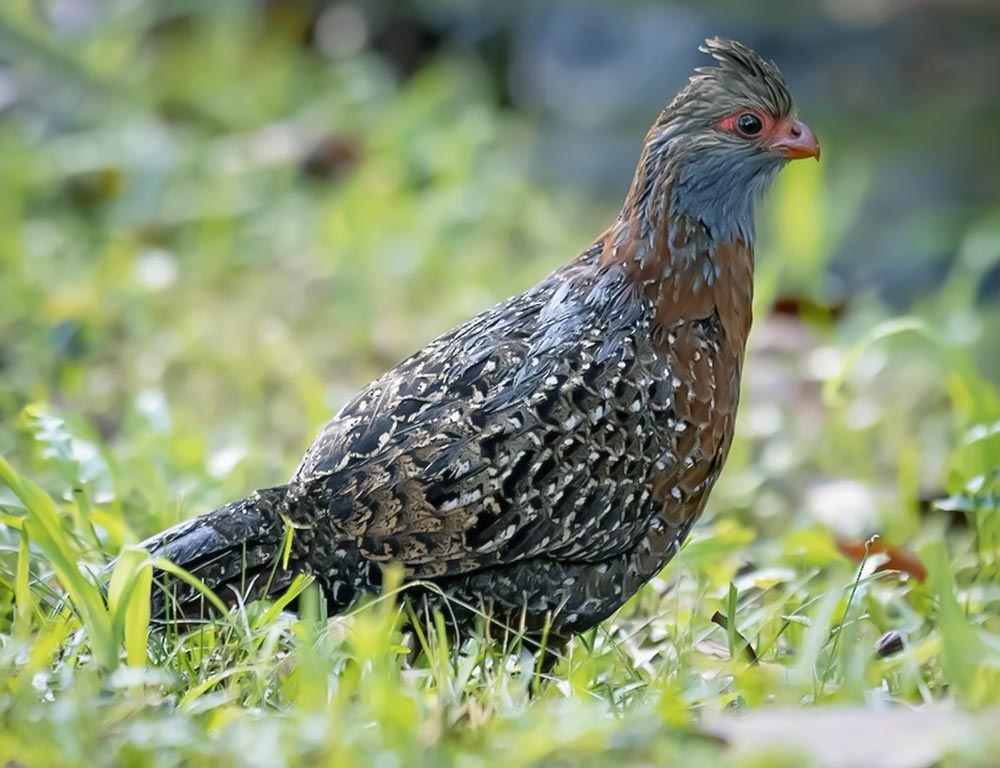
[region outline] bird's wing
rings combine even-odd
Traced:
[[[670,462],[670,455],[649,456],[656,429],[662,429],[671,396],[668,374],[656,370],[657,359],[635,341],[641,302],[612,275],[597,284],[554,279],[475,318],[436,341],[365,389],[327,426],[305,458],[297,476],[337,528],[356,539],[366,557],[402,562],[415,578],[465,572],[493,564],[542,555],[577,560],[603,560],[632,545],[646,531],[642,510],[649,500],[648,464]]]

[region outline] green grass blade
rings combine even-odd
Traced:
[[[20,533],[20,542],[15,581],[16,635],[23,638],[29,637],[31,630],[31,621],[35,606],[33,596],[30,589],[29,574],[30,552],[30,543],[26,528],[22,527]]]
[[[109,615],[106,609],[98,586],[90,582],[77,567],[77,555],[64,531],[53,501],[42,489],[16,472],[4,458],[0,457],[0,480],[5,482],[26,507],[25,528],[31,541],[38,546],[49,561],[88,633],[95,657],[102,666],[109,669],[118,665],[118,654]]]
[[[130,666],[140,666],[145,664],[147,657],[147,642],[150,617],[150,602],[152,583],[152,565],[148,552],[137,547],[129,547],[124,549],[115,565],[109,585],[108,602],[112,618],[115,636],[124,640],[127,661]]]
[[[200,579],[181,567],[164,558],[158,558],[152,562],[154,567],[176,577],[193,587],[219,611],[220,615],[224,615],[229,611],[223,600]]]

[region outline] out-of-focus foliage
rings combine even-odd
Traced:
[[[899,753],[972,764],[998,749],[990,706],[1000,706],[999,522],[1000,398],[990,281],[1000,265],[1000,211],[972,200],[952,209],[922,207],[908,236],[945,244],[944,267],[899,316],[874,290],[847,290],[834,265],[883,189],[863,161],[869,138],[831,110],[817,109],[825,162],[788,168],[761,212],[756,322],[737,442],[706,517],[674,563],[606,625],[577,639],[551,674],[542,675],[509,638],[451,647],[430,627],[404,636],[395,592],[345,618],[320,622],[307,589],[299,616],[280,613],[284,603],[248,606],[221,623],[187,632],[148,628],[149,563],[133,543],[175,521],[286,478],[317,428],[356,388],[454,323],[531,284],[584,247],[613,216],[615,190],[556,173],[551,148],[546,118],[530,106],[557,72],[529,53],[548,17],[535,14],[509,49],[491,43],[500,13],[476,16],[486,30],[468,47],[452,3],[389,4],[72,2],[8,3],[0,11],[0,525],[0,760],[16,765],[670,765],[805,765],[817,756],[867,765]],[[780,724],[784,706],[812,705],[817,719],[833,704],[870,708],[871,731],[856,733],[849,749],[817,725],[815,741],[748,738],[729,709]],[[977,720],[951,712],[922,730],[926,744],[891,716],[938,703],[988,710]],[[878,241],[859,260],[905,277],[910,266]],[[626,179],[642,129],[624,154],[590,136],[591,156],[614,159]],[[540,62],[537,84],[506,60]],[[104,596],[97,571],[119,554]],[[656,9],[689,20],[693,5]],[[567,114],[584,102],[565,93]]]

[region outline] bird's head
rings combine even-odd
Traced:
[[[798,118],[790,92],[778,67],[738,42],[713,37],[699,49],[715,58],[715,65],[696,69],[689,81],[659,117],[648,134],[636,182],[642,181],[649,198],[664,202],[668,217],[697,218],[721,241],[739,238],[749,242],[753,239],[753,205],[788,160],[820,156],[819,144],[812,130]]]

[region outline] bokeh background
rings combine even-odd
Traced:
[[[0,765],[106,766],[535,765],[995,765],[1000,684],[1000,4],[993,0],[775,0],[771,2],[522,2],[439,0],[0,0]],[[288,478],[318,428],[356,389],[454,324],[530,285],[586,247],[617,213],[648,125],[700,62],[697,44],[712,34],[736,37],[778,62],[823,147],[822,162],[789,165],[760,210],[755,318],[736,443],[704,517],[674,561],[608,622],[574,641],[548,681],[485,635],[452,649],[399,633],[391,595],[331,623],[257,604],[206,627],[150,630],[144,554],[125,546],[182,519]],[[744,760],[724,743],[730,734],[773,756]],[[122,551],[106,603],[99,569]],[[865,557],[865,541],[876,532],[890,552]],[[773,758],[781,743],[818,757]],[[968,764],[940,757],[947,745],[972,755]],[[974,722],[960,707],[994,707]]]
[[[824,524],[862,535],[881,529],[904,541],[916,534],[928,502],[955,490],[971,469],[947,487],[959,438],[952,373],[959,367],[987,391],[1000,372],[997,301],[1000,284],[1000,6],[990,1],[824,0],[767,3],[399,1],[154,2],[150,0],[47,0],[4,3],[0,21],[0,449],[62,496],[88,494],[112,540],[127,541],[232,497],[286,479],[316,430],[353,390],[458,321],[528,286],[584,248],[618,211],[646,128],[701,60],[696,47],[709,34],[736,37],[778,62],[823,146],[823,163],[790,166],[761,211],[756,325],[739,441],[712,510],[760,529]]]

